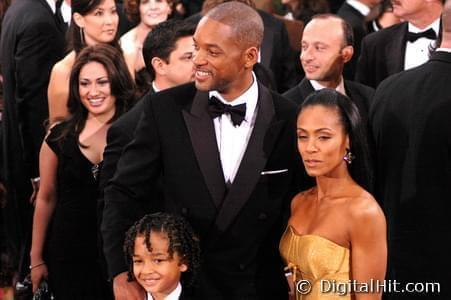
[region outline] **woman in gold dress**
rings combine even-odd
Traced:
[[[376,283],[383,284],[386,268],[387,250],[385,217],[379,205],[369,192],[371,181],[368,148],[366,143],[365,126],[362,122],[357,108],[349,98],[331,89],[324,89],[312,93],[301,106],[297,121],[297,132],[298,148],[307,173],[316,179],[316,186],[295,196],[291,205],[291,216],[286,230],[280,242],[280,252],[286,263],[297,299],[381,299],[381,294]]]

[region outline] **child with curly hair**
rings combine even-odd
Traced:
[[[199,241],[188,222],[181,217],[163,213],[154,213],[145,216],[131,227],[127,232],[124,244],[124,250],[129,268],[129,280],[136,280],[143,288],[147,293],[147,299],[185,299],[182,289],[193,285],[200,265],[200,248]]]

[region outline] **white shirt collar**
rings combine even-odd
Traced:
[[[258,87],[256,75],[252,71],[253,81],[251,86],[242,94],[238,97],[232,101],[227,101],[222,97],[218,91],[214,90],[209,92],[209,97],[214,96],[218,98],[222,102],[226,104],[232,105],[237,105],[241,104],[246,103],[246,111],[245,122],[250,123],[254,114],[258,99]]]
[[[367,16],[370,12],[371,11],[370,7],[369,7],[361,2],[356,0],[347,0],[346,2],[351,6],[360,12],[363,16]]]
[[[180,283],[181,282],[179,282],[176,288],[166,297],[165,296],[165,300],[178,300],[180,297],[182,291],[182,287]],[[147,300],[154,300],[154,298],[152,297],[151,293],[147,293]]]
[[[338,85],[335,89],[337,91],[344,95],[346,95],[346,94],[343,77],[342,76]],[[325,86],[321,85],[318,81],[314,80],[309,80],[311,84],[315,91],[316,90],[320,90],[326,88]]]
[[[436,34],[438,35],[440,27],[440,18],[436,19],[436,20],[426,27],[422,29],[419,28],[415,26],[411,23],[409,21],[408,26],[408,31],[411,32],[416,33],[425,31],[431,28],[435,31]]]
[[[72,13],[71,12],[71,6],[64,0],[63,0],[61,6],[61,12],[64,22],[68,24],[71,22]]]
[[[451,48],[438,48],[434,51],[439,51],[451,53]]]
[[[55,14],[56,10],[56,4],[55,0],[46,0],[46,1],[50,7],[53,13]]]
[[[154,91],[155,92],[159,92],[160,91],[159,87],[158,89],[155,83],[155,81],[152,81],[152,87]]]

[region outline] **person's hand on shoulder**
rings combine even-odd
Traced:
[[[128,281],[127,272],[123,272],[115,276],[113,280],[113,288],[115,300],[141,300],[145,299],[145,292],[143,288],[135,281]]]

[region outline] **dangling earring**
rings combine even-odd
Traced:
[[[347,150],[346,148],[346,153],[343,158],[347,163],[349,166],[355,158],[355,157],[348,148]]]
[[[81,26],[79,31],[80,33],[80,40],[82,45],[84,46],[86,45],[84,35],[84,31],[82,27]]]

